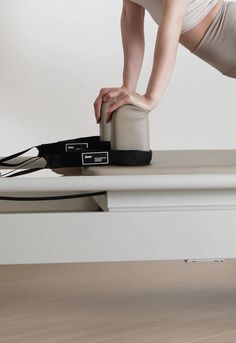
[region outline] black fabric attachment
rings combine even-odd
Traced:
[[[87,137],[84,137],[66,140],[58,141],[53,143],[43,144],[37,146],[33,146],[29,148],[0,159],[0,166],[7,167],[21,166],[22,162],[14,163],[7,163],[5,162],[10,161],[18,157],[23,155],[27,152],[36,147],[38,151],[38,157],[43,157],[48,154],[55,153],[61,153],[81,150],[88,149],[110,149],[110,142],[106,141],[107,142],[100,141],[100,136],[91,136]]]
[[[142,166],[150,164],[152,157],[152,151],[126,150],[109,150],[105,151],[95,150],[91,150],[87,149],[76,152],[72,152],[68,154],[65,153],[51,154],[44,156],[47,162],[46,168],[51,168],[51,169],[71,167],[92,166],[106,165],[111,164],[111,165],[130,166]]]
[[[130,166],[144,166],[150,164],[152,157],[152,151],[130,150],[112,150],[109,142],[100,141],[100,136],[88,136],[90,137],[85,137],[66,140],[30,147],[30,148],[11,155],[0,160],[0,165],[6,167],[17,167],[16,169],[2,175],[1,177],[14,177],[24,175],[47,168],[48,169],[82,167],[107,165]],[[22,155],[34,148],[38,149],[38,154],[36,157],[30,158],[18,163],[8,163],[13,159]],[[40,168],[33,167],[30,169],[22,170],[29,164],[34,162],[39,158],[44,158],[46,165]],[[35,161],[26,163],[26,162],[35,159]],[[21,172],[16,170],[21,169]]]
[[[44,157],[45,155],[57,153],[66,153],[78,151],[88,149],[110,149],[110,142],[106,141],[107,142],[100,141],[100,136],[91,136],[89,137],[85,137],[73,139],[68,140],[60,141],[53,143],[38,145],[37,148],[39,151],[38,157]]]

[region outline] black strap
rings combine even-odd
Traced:
[[[108,141],[100,141],[100,136],[90,136],[88,137],[84,137],[60,141],[53,143],[38,145],[37,148],[39,152],[38,156],[43,157],[49,154],[62,153],[68,153],[82,150],[91,149],[102,149],[109,150],[110,148],[110,142]]]
[[[142,166],[150,164],[152,157],[152,151],[128,150],[111,150],[110,142],[101,142],[99,136],[91,136],[89,137],[84,137],[61,141],[55,143],[43,144],[38,146],[34,146],[30,148],[4,158],[0,160],[0,165],[7,166],[14,166],[19,167],[14,170],[1,176],[5,177],[14,177],[29,174],[46,168],[50,169],[79,167],[108,165],[131,166]],[[10,164],[5,162],[24,154],[33,148],[37,148],[39,152],[36,157],[32,157],[19,163]],[[39,168],[33,168],[16,172],[17,169],[23,169],[24,167],[33,162],[25,163],[33,159],[38,159],[43,157],[46,161],[46,166]]]
[[[8,177],[20,175],[18,174],[20,173],[16,172],[18,170],[25,169],[25,167],[35,162],[40,159],[42,158],[38,157],[33,157],[31,158],[30,158],[21,163],[21,165],[13,170],[12,170],[1,175],[0,173],[0,177],[5,178],[3,177]],[[43,169],[46,167],[41,167],[43,168],[34,168],[34,170],[30,169],[29,168],[27,172],[23,172],[26,174],[30,173],[34,171],[36,171],[36,169],[41,170],[39,169]],[[29,162],[30,161],[32,162]]]
[[[9,167],[14,166],[18,166],[22,164],[22,162],[18,163],[11,163],[13,164],[3,163],[5,162],[13,159],[22,155],[27,152],[36,147],[36,148],[38,147],[34,146],[32,147],[31,147],[25,150],[19,152],[12,155],[10,155],[0,160],[0,165],[3,166]]]
[[[68,153],[51,154],[44,157],[47,163],[45,167],[28,169],[17,172],[12,173],[5,177],[14,177],[29,174],[46,168],[49,169],[65,168],[97,166],[106,165],[133,166],[142,166],[149,165],[151,161],[152,157],[152,151],[126,150],[112,150],[108,151],[92,150],[86,150],[82,151],[79,151]]]
[[[72,152],[68,154],[64,153],[50,154],[44,157],[47,162],[46,168],[54,169],[58,168],[95,166],[107,165],[134,166],[140,166],[149,165],[151,161],[152,157],[152,151],[126,150],[107,150],[109,151],[91,150],[88,149],[75,152]]]
[[[11,174],[7,176],[5,177],[8,178],[19,176],[28,174],[41,170],[46,169],[43,167],[39,168],[33,168],[24,170]]]
[[[13,163],[4,163],[11,160],[24,154],[34,148],[37,148],[38,152],[38,157],[43,157],[46,155],[53,153],[61,153],[81,150],[90,149],[101,149],[110,150],[110,141],[100,141],[100,136],[87,136],[89,137],[73,138],[75,139],[64,140],[52,143],[37,145],[13,154],[1,159],[0,160],[0,166],[7,167],[11,167],[20,166],[23,162]]]

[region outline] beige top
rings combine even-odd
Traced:
[[[183,24],[181,34],[189,30],[198,24],[211,10],[218,2],[218,0],[188,0],[188,4]],[[140,5],[146,9],[150,14],[156,23],[159,25],[161,20],[163,8],[163,4],[164,0],[131,0]]]

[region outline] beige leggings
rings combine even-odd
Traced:
[[[205,34],[196,48],[191,52],[215,68],[223,74],[227,76],[232,78],[236,78],[236,2],[223,2],[219,11]]]

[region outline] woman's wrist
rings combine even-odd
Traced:
[[[136,92],[136,87],[129,85],[131,84],[123,83],[121,87],[122,88],[126,89],[131,92],[135,92],[134,93]]]
[[[142,96],[144,96],[152,103],[154,107],[158,106],[159,102],[159,100],[157,96],[149,93],[147,92]]]

